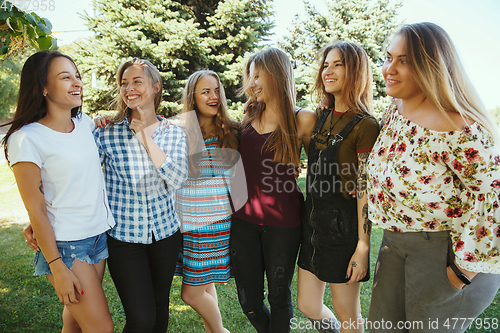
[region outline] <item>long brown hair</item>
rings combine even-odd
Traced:
[[[12,121],[1,126],[11,125],[6,135],[2,140],[4,147],[5,158],[9,163],[7,144],[9,137],[16,131],[25,125],[36,122],[47,115],[47,105],[43,90],[45,88],[49,66],[54,58],[61,57],[67,58],[77,68],[75,63],[69,56],[65,55],[58,51],[40,51],[29,57],[24,64],[21,74],[21,78],[16,110]],[[71,118],[81,115],[80,106],[71,109]]]
[[[118,111],[114,118],[109,125],[120,122],[130,115],[132,111],[123,99],[121,95],[121,83],[125,70],[134,65],[142,67],[147,78],[153,86],[158,83],[160,88],[154,97],[154,101],[155,113],[157,113],[162,99],[162,90],[163,88],[161,75],[155,66],[147,60],[136,58],[125,62],[120,65],[117,70],[116,76],[117,94],[111,103],[111,109]]]
[[[469,118],[485,127],[495,139],[495,144],[499,144],[500,136],[491,115],[486,109],[469,79],[464,69],[454,45],[446,31],[434,23],[424,22],[404,25],[396,32],[395,36],[400,35],[406,40],[406,58],[414,72],[414,78],[420,88],[433,105],[438,108],[447,120],[452,124],[456,126],[445,110],[456,112],[460,114],[466,123],[465,118]]]
[[[277,48],[269,47],[251,56],[248,60],[243,72],[243,86],[242,91],[252,100],[256,100],[251,87],[253,79],[250,69],[252,64],[261,71],[264,71],[267,79],[267,96],[275,96],[275,105],[279,111],[278,116],[279,121],[278,127],[268,138],[262,148],[268,151],[275,151],[273,161],[298,166],[300,162],[300,151],[298,147],[297,126],[295,114],[296,95],[293,68],[289,59],[285,53]],[[242,124],[243,128],[248,127],[254,119],[260,120],[265,109],[265,103],[256,103],[254,107],[249,108],[247,112],[246,117]]]
[[[368,56],[365,50],[358,45],[350,42],[337,41],[332,44],[325,47],[319,52],[319,64],[315,82],[312,92],[313,97],[318,101],[327,96],[333,101],[333,94],[326,92],[322,77],[323,69],[323,65],[330,51],[337,49],[340,53],[342,62],[345,67],[345,77],[344,84],[340,97],[347,107],[355,112],[359,112],[368,114],[372,114],[373,110],[372,105],[373,98],[372,77],[372,72]]]

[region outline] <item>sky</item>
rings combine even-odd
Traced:
[[[488,109],[500,108],[500,0],[404,0],[403,5],[398,12],[398,18],[399,22],[411,23],[429,21],[438,24],[449,33],[459,52],[467,72],[484,103]],[[49,0],[45,3],[52,2],[54,10],[35,10],[40,16],[48,18],[53,25],[54,36],[58,38],[58,46],[68,44],[79,38],[92,35],[87,30],[85,23],[78,14],[84,12],[93,13],[90,0]],[[270,39],[274,43],[287,32],[291,25],[294,15],[304,13],[303,0],[274,0],[275,18],[276,26],[273,31],[275,35]],[[319,10],[326,10],[325,0],[310,0]],[[22,3],[26,6],[29,0],[10,0],[14,3]],[[29,11],[34,10],[33,1],[27,6]]]

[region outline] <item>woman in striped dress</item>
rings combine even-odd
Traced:
[[[229,243],[231,220],[231,213],[229,197],[230,177],[233,163],[237,158],[239,124],[229,118],[224,90],[216,73],[209,70],[196,71],[189,78],[182,96],[184,123],[188,139],[189,159],[189,177],[177,194],[176,203],[178,212],[182,221],[183,235],[183,246],[177,268],[177,274],[183,276],[181,295],[184,302],[189,305],[202,316],[207,333],[228,332],[223,326],[214,282],[228,282],[230,278]]]

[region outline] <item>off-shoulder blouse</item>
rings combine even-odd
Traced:
[[[462,131],[442,132],[431,130],[418,125],[399,114],[394,103],[387,110],[388,118],[372,150],[368,164],[369,182],[368,186],[370,219],[383,228],[396,232],[409,232],[450,230],[457,264],[461,267],[470,271],[500,274],[500,212],[499,208],[500,180],[500,151],[494,143],[491,135],[484,127],[476,123],[465,126]]]

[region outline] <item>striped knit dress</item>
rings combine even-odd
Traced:
[[[216,160],[216,152],[222,151],[217,146],[218,137],[212,137],[205,140],[205,146],[199,164],[200,176],[196,178],[189,177],[176,195],[176,202],[177,210],[182,222],[183,236],[183,246],[180,252],[175,275],[182,275],[184,283],[190,285],[201,285],[213,282],[227,282],[231,278],[230,269],[229,246],[231,219],[231,211],[229,201],[228,189],[230,185],[229,174],[230,166]]]

